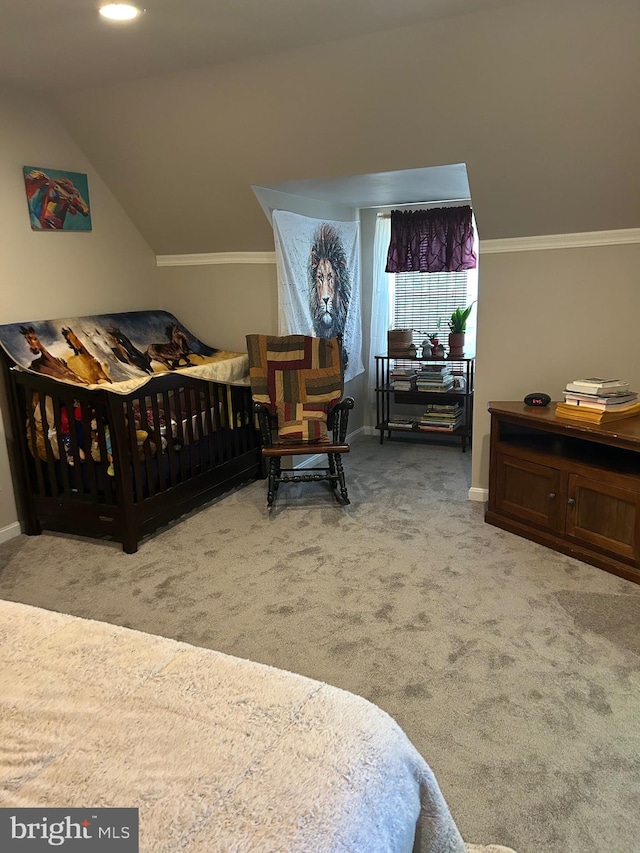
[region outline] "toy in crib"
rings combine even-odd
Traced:
[[[108,476],[115,476],[115,472],[113,460],[112,446],[110,432],[108,424],[104,424],[103,429],[104,440],[108,463],[107,472]],[[98,426],[96,417],[94,416],[91,421],[91,453],[92,459],[96,462],[100,462],[101,458],[98,434]]]
[[[87,451],[94,462],[101,463],[101,445],[105,450],[108,464],[105,472],[110,476],[115,476],[115,471],[110,426],[103,420],[99,424],[95,409],[88,409],[90,436],[85,436],[86,413],[83,421],[83,409],[78,401],[74,401],[73,408],[62,405],[60,409],[59,430],[56,429],[53,405],[50,397],[45,397],[45,406],[41,405],[40,396],[34,392],[32,399],[32,428],[28,416],[26,420],[27,439],[33,456],[47,461],[47,443],[54,459],[64,458],[70,467],[74,467],[77,460],[85,463]],[[167,420],[163,409],[159,409],[157,423],[151,406],[146,409],[146,429],[142,429],[139,403],[134,405],[134,420],[138,459],[144,462],[147,450],[153,459],[159,446],[163,453],[167,447],[167,436],[171,437],[174,449],[179,449],[177,423],[172,416]],[[71,432],[72,427],[75,432],[76,456],[74,452]],[[43,413],[46,417],[47,429],[43,428]]]
[[[72,450],[70,434],[70,427],[68,411],[66,406],[62,406],[60,412],[61,439],[65,452],[68,465],[74,466],[75,462]],[[75,423],[74,423],[80,461],[84,461],[85,455],[84,431],[82,421],[82,413],[80,405],[74,402],[73,414]]]
[[[163,452],[167,449],[167,422],[164,409],[158,407],[158,419],[156,420],[153,407],[149,406],[145,407],[146,422],[152,430],[155,436],[159,434],[161,447]],[[133,404],[134,420],[138,431],[142,426],[141,406],[137,402]],[[169,420],[170,434],[174,440],[177,438],[177,422],[172,416]],[[179,449],[179,445],[174,441],[174,448]],[[152,442],[153,451],[155,452],[155,444]]]
[[[71,444],[69,414],[66,406],[62,406],[60,412],[61,441],[66,455],[67,464],[72,467],[75,463]],[[81,407],[76,401],[73,408],[73,416],[79,461],[86,461],[86,445]],[[91,412],[91,419],[90,423],[91,431],[90,451],[92,459],[96,462],[101,461],[97,419],[94,412]],[[115,475],[109,426],[104,423],[104,439],[108,462],[107,473],[110,477]]]

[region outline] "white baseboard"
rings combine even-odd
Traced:
[[[0,529],[0,543],[3,543],[17,537],[17,536],[21,535],[21,528],[19,523],[17,521],[13,523]]]
[[[488,499],[488,489],[483,489],[479,488],[471,487],[468,492],[468,499],[471,501],[486,502]]]

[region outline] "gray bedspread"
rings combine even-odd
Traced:
[[[163,638],[14,603],[0,601],[0,807],[68,807],[131,806],[139,808],[141,851],[202,853],[251,851],[409,853],[415,847],[424,853],[461,853],[466,850],[431,770],[393,719],[363,698],[301,676]]]

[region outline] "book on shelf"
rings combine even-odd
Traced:
[[[441,365],[422,365],[418,371],[419,375],[435,376],[439,376],[452,373],[451,365],[446,364]]]
[[[387,428],[392,429],[404,429],[411,430],[417,428],[417,422],[415,418],[398,415],[399,416],[390,415],[389,419],[387,422]]]
[[[439,386],[436,386],[432,384],[425,385],[418,382],[416,386],[418,391],[425,391],[437,393],[449,392],[449,391],[453,390],[453,383],[448,384]]]
[[[458,403],[449,404],[427,403],[425,410],[425,414],[438,413],[450,413],[455,414],[459,412],[462,413],[462,406]]]
[[[464,418],[464,413],[461,406],[450,407],[451,411],[434,411],[427,409],[420,417],[419,424],[419,428],[432,428],[453,430],[462,425]],[[442,409],[448,407],[438,407]]]
[[[589,423],[597,425],[604,424],[629,417],[632,417],[640,414],[640,402],[635,402],[627,405],[618,406],[610,410],[606,410],[590,409],[584,406],[576,406],[566,403],[557,403],[556,408],[556,417],[576,422]]]
[[[420,421],[425,423],[434,422],[445,424],[446,423],[456,423],[461,422],[463,418],[462,414],[450,414],[444,413],[440,414],[434,413],[427,413],[420,416]]]
[[[428,432],[452,432],[456,429],[456,425],[445,425],[441,426],[435,425],[419,423],[417,427],[419,431]]]
[[[619,393],[608,395],[586,395],[564,392],[564,402],[569,405],[598,410],[612,410],[616,409],[620,406],[624,406],[636,401],[638,396],[637,392],[632,392],[628,394]]]
[[[410,377],[416,375],[416,368],[400,368],[394,367],[390,372],[390,377]]]
[[[416,389],[416,383],[414,378],[409,380],[394,380],[392,384],[394,391],[410,391]]]
[[[593,377],[591,378],[574,380],[568,383],[565,390],[571,392],[584,392],[600,396],[615,392],[628,392],[630,387],[629,383],[619,379],[611,379],[599,377]]]

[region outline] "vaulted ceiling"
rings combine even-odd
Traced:
[[[2,0],[0,27],[0,81],[49,93],[114,83],[224,63],[277,52],[412,25],[490,7],[513,4],[522,0],[129,0],[145,11],[136,22],[108,23],[97,14],[98,7],[108,2],[80,0]]]
[[[0,33],[0,81],[45,100],[112,190],[156,254],[272,250],[273,235],[251,186],[267,186],[409,170],[426,175],[432,167],[465,164],[481,239],[640,227],[640,162],[636,153],[640,129],[637,88],[640,77],[640,4],[633,0],[294,0],[148,0],[142,20],[128,27],[103,23],[87,0],[3,0]],[[73,169],[74,163],[41,163],[48,166]],[[424,200],[433,198],[431,187],[425,187]]]

